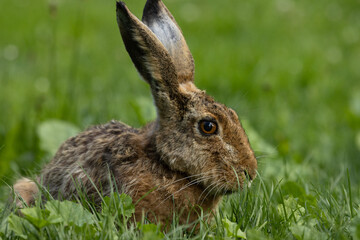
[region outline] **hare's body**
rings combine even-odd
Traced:
[[[53,197],[69,199],[77,195],[79,190],[84,192],[97,204],[101,204],[101,198],[97,190],[103,195],[109,195],[111,191],[119,191],[130,195],[135,203],[141,198],[136,208],[135,219],[141,219],[143,212],[147,214],[148,219],[164,222],[172,220],[173,213],[187,213],[180,216],[180,221],[184,223],[189,220],[195,220],[200,212],[199,205],[205,212],[215,209],[220,197],[209,196],[201,185],[197,184],[194,180],[179,172],[170,170],[166,164],[160,160],[160,156],[157,152],[154,139],[146,135],[156,127],[154,122],[141,129],[135,129],[116,121],[112,121],[104,125],[92,127],[78,135],[67,140],[59,149],[52,161],[42,171],[42,183]],[[151,210],[147,213],[144,209]]]
[[[39,178],[53,197],[69,199],[77,195],[79,190],[86,193],[95,203],[100,204],[101,195],[107,195],[114,190],[128,194],[137,202],[135,216],[138,221],[143,213],[150,219],[162,222],[171,221],[174,213],[179,213],[181,223],[195,220],[201,210],[209,213],[215,209],[221,196],[241,188],[246,178],[252,180],[256,175],[257,162],[237,115],[233,110],[215,101],[194,85],[194,64],[192,56],[180,29],[172,16],[161,0],[147,0],[143,15],[143,22],[136,18],[122,2],[117,2],[117,19],[121,35],[126,48],[136,68],[150,87],[158,113],[157,120],[141,129],[134,129],[122,123],[113,121],[105,125],[91,128],[68,140],[61,146],[53,159],[43,170]],[[15,191],[29,204],[33,203],[36,192],[36,184],[24,178],[14,185]]]

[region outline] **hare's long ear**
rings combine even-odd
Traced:
[[[166,7],[161,0],[147,0],[143,13],[142,21],[147,25],[162,43],[165,47],[171,56],[173,60],[175,65],[179,83],[185,83],[183,82],[193,81],[194,77],[194,63],[192,55],[183,36],[182,32],[180,28],[176,22],[174,18]]]
[[[117,19],[121,35],[126,48],[134,64],[139,72],[150,85],[160,117],[165,117],[167,112],[168,113],[174,110],[174,107],[178,108],[185,105],[184,101],[187,101],[179,91],[179,84],[175,66],[170,55],[161,42],[149,28],[131,13],[123,2],[116,2],[117,9]]]

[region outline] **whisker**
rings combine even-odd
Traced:
[[[215,183],[211,185],[214,185],[207,193],[201,202],[200,204],[201,206],[207,197],[212,191],[214,189],[218,187],[218,182],[213,182]]]
[[[219,193],[220,193],[224,190],[222,189],[225,189],[225,184],[223,184],[219,185],[219,186],[215,193],[214,194],[213,198],[214,200],[216,196],[217,197]]]
[[[178,182],[191,178],[196,178],[197,176],[201,176],[206,175],[212,172],[210,171],[208,171],[208,172],[196,174],[188,176],[187,176],[183,178],[178,179],[167,184],[162,186],[155,190],[156,191],[167,187]]]
[[[207,193],[207,190],[211,188],[211,191],[215,185],[216,188],[217,182],[214,182],[212,183],[204,189],[199,197],[199,201],[200,200],[202,196],[206,191]]]
[[[168,196],[161,201],[160,204],[164,203],[167,200],[172,197],[176,194],[192,186],[200,183],[214,178],[214,175],[219,175],[223,172],[219,169],[215,169],[204,173],[196,174],[179,179],[160,187],[157,189],[155,191],[164,189],[169,186],[181,181],[191,178],[195,178],[194,179],[190,181],[183,186],[181,188],[174,192],[170,192]],[[199,198],[200,201],[202,195],[210,188],[212,188],[211,191],[215,188],[217,183],[215,182],[216,183],[212,183],[203,190]]]
[[[160,204],[164,203],[167,200],[176,194],[193,185],[195,185],[199,183],[204,180],[206,180],[210,177],[208,176],[204,176],[204,177],[196,179],[193,180],[188,183],[175,192],[171,193],[170,192],[168,197],[167,197],[163,200],[162,200]]]

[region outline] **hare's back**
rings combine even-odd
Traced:
[[[62,165],[66,167],[74,163],[79,164],[86,161],[109,157],[108,154],[113,153],[113,151],[121,151],[121,148],[125,147],[130,136],[139,134],[139,130],[131,127],[123,123],[113,120],[107,124],[92,126],[87,129],[76,136],[70,138],[63,143],[52,160],[50,164],[56,164],[58,167]]]
[[[63,143],[50,163],[46,165],[41,174],[44,185],[48,187],[51,194],[56,196],[59,191],[65,195],[70,189],[74,190],[73,182],[75,178],[83,183],[87,182],[90,178],[95,182],[99,181],[103,182],[104,178],[108,178],[109,174],[108,170],[113,168],[116,165],[129,160],[129,153],[134,152],[129,140],[139,134],[139,130],[117,121],[112,121],[106,124],[91,127],[76,136],[70,138]]]

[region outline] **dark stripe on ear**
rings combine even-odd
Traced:
[[[146,81],[150,84],[153,77],[151,73],[150,74],[149,64],[145,64],[145,61],[149,61],[151,59],[146,59],[146,55],[149,55],[149,50],[145,44],[144,39],[141,35],[146,35],[146,30],[143,30],[139,20],[137,23],[135,16],[131,13],[123,2],[117,2],[116,4],[117,20],[119,28],[125,47],[138,71]]]
[[[178,108],[183,108],[185,104],[185,97],[179,91],[179,84],[176,69],[173,60],[168,52],[153,32],[143,23],[131,13],[123,2],[117,2],[116,5],[117,19],[120,31],[125,47],[138,71],[150,85],[159,114],[164,116],[170,112],[170,109]]]

